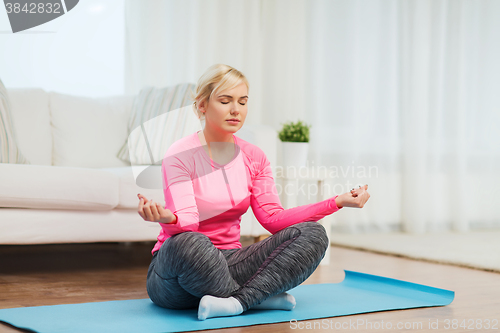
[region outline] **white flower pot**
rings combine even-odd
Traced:
[[[282,146],[283,160],[284,167],[292,166],[297,168],[301,167],[305,167],[307,164],[308,151],[309,147],[309,142],[282,142]]]

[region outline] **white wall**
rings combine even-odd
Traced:
[[[7,88],[38,87],[50,91],[93,97],[124,94],[124,0],[82,0],[73,9],[55,20],[13,35],[4,5],[0,7],[0,78]]]

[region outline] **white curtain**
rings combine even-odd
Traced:
[[[362,210],[346,209],[334,217],[337,231],[358,232],[400,230],[416,233],[445,230],[467,231],[471,229],[500,226],[500,215],[493,204],[498,194],[500,163],[500,104],[498,99],[500,88],[500,1],[490,0],[260,0],[206,0],[140,1],[128,0],[126,4],[126,91],[135,94],[145,85],[165,86],[184,81],[196,82],[205,69],[214,63],[225,63],[242,71],[250,81],[248,124],[268,124],[278,130],[283,122],[301,119],[311,124],[310,166],[327,166],[333,177],[328,183],[331,195],[343,193],[355,186],[368,183],[371,196],[370,201]],[[300,204],[315,201],[309,194],[298,199]]]

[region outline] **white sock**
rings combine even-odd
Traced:
[[[198,320],[204,320],[213,317],[232,316],[241,314],[243,312],[243,308],[241,304],[237,299],[233,297],[223,298],[215,297],[210,295],[206,295],[201,298],[199,305],[198,314]]]
[[[290,294],[286,293],[282,293],[267,299],[261,303],[252,307],[252,309],[268,309],[287,310],[291,310],[295,307],[296,303],[295,298]]]

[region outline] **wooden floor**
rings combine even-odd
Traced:
[[[147,298],[146,285],[146,274],[151,256],[150,251],[154,243],[134,243],[128,244],[103,243],[97,244],[25,246],[0,246],[0,308],[62,304],[115,300]],[[449,306],[389,311],[332,318],[327,322],[331,329],[306,329],[310,327],[325,325],[321,319],[299,322],[306,331],[340,331],[334,327],[354,322],[358,325],[344,330],[367,332],[382,332],[427,331],[444,332],[500,331],[500,274],[491,272],[438,264],[336,247],[332,247],[330,266],[320,266],[304,284],[329,283],[340,283],[344,277],[343,269],[390,277],[455,291],[455,299]],[[287,323],[264,325],[219,330],[227,333],[244,332],[297,332],[299,328]],[[18,331],[0,324],[0,332],[16,332]],[[429,322],[437,323],[438,329],[429,329]],[[494,329],[484,329],[488,321]],[[385,329],[389,321],[393,329]],[[396,329],[398,324],[408,329]],[[445,328],[449,320],[450,328]]]

